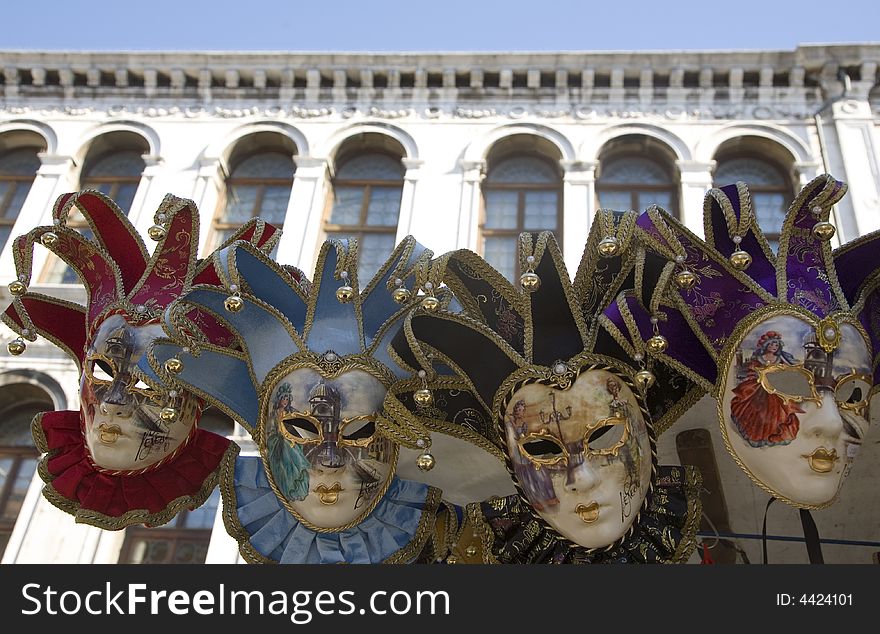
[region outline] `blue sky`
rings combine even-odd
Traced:
[[[654,0],[530,0],[487,1],[469,0],[313,0],[306,2],[291,0],[217,0],[207,1],[179,0],[115,1],[101,0],[44,0],[37,2],[5,0],[0,11],[0,50],[162,50],[339,51],[547,51],[791,49],[802,43],[880,42],[880,9],[867,0],[790,1],[767,0],[696,1]]]

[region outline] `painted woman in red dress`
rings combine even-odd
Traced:
[[[748,376],[732,389],[734,396],[731,402],[731,418],[744,440],[754,447],[782,445],[790,443],[797,435],[800,423],[797,414],[805,412],[797,404],[778,395],[767,392],[760,383],[757,368],[775,365],[795,365],[794,356],[783,350],[784,344],[780,333],[776,331],[768,331],[759,338],[754,351],[746,366]]]

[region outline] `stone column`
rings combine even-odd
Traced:
[[[692,231],[697,235],[703,236],[703,203],[705,195],[713,185],[713,171],[715,167],[715,161],[704,162],[694,161],[675,161],[680,173],[680,184],[679,207],[681,215],[680,220]]]
[[[598,163],[594,161],[559,161],[563,169],[563,211],[562,244],[564,259],[570,275],[574,275],[580,261],[595,211],[595,176]]]
[[[322,232],[323,217],[326,204],[326,195],[329,186],[328,175],[328,159],[306,156],[294,156],[296,171],[291,194],[278,251],[277,259],[279,263],[295,265],[311,276]]]
[[[163,160],[158,156],[145,154],[142,158],[145,162],[145,167],[133,200],[131,209],[127,210],[129,219],[142,235],[146,235],[146,231],[153,223],[153,215],[164,196],[164,192],[151,192],[151,187],[154,179],[162,170]]]
[[[479,252],[478,237],[478,228],[481,211],[481,199],[480,184],[485,175],[486,164],[484,160],[471,161],[461,160],[460,164],[462,171],[462,186],[459,213],[458,229],[455,242],[455,248],[467,248]]]
[[[396,240],[399,243],[403,238],[412,233],[414,206],[416,187],[420,172],[419,168],[423,165],[424,161],[420,159],[402,158],[401,162],[405,169],[404,180],[400,205],[398,225]]]
[[[212,222],[217,209],[226,173],[225,167],[220,158],[203,160],[199,167],[191,198],[197,205],[200,215],[200,229],[198,253],[204,253],[212,230]]]

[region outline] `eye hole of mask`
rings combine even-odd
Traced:
[[[94,380],[106,382],[112,382],[114,377],[114,371],[111,365],[103,359],[93,359],[91,367],[91,375]]]
[[[370,419],[363,419],[349,422],[345,426],[342,431],[342,437],[346,440],[353,441],[366,439],[372,437],[375,432],[375,422]]]
[[[313,421],[305,418],[297,417],[285,419],[282,423],[287,431],[293,436],[301,438],[305,440],[314,440],[319,439],[319,430]]]
[[[600,451],[604,449],[610,449],[620,446],[626,438],[626,425],[623,418],[621,422],[616,424],[605,424],[598,427],[591,432],[587,439],[587,448],[591,451]]]
[[[763,374],[762,382],[766,390],[781,395],[781,397],[796,401],[800,401],[817,398],[809,373],[801,368],[783,367],[773,368]]]
[[[545,459],[553,459],[564,455],[564,451],[557,441],[541,438],[540,439],[526,440],[520,443],[520,447],[530,456],[534,458]]]
[[[855,376],[846,377],[839,382],[836,388],[835,397],[838,403],[843,407],[847,409],[861,409],[867,406],[871,388],[871,386],[866,380],[861,377]]]

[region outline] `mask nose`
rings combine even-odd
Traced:
[[[812,411],[806,416],[801,416],[802,424],[801,431],[818,438],[835,439],[843,433],[843,421],[833,393],[829,390],[820,390],[821,406]]]
[[[320,447],[317,457],[317,461],[320,466],[326,469],[339,469],[345,466],[345,462],[343,456],[341,455],[335,442],[331,442],[325,441]]]
[[[566,476],[566,481],[564,487],[567,492],[574,493],[588,491],[597,485],[600,481],[598,474],[588,461],[584,460],[583,455],[579,453],[575,453],[570,455],[569,463]]]
[[[131,417],[133,410],[132,399],[126,388],[126,383],[119,378],[115,378],[112,383],[108,391],[101,401],[100,408],[101,413],[107,416],[113,417],[126,418]]]

